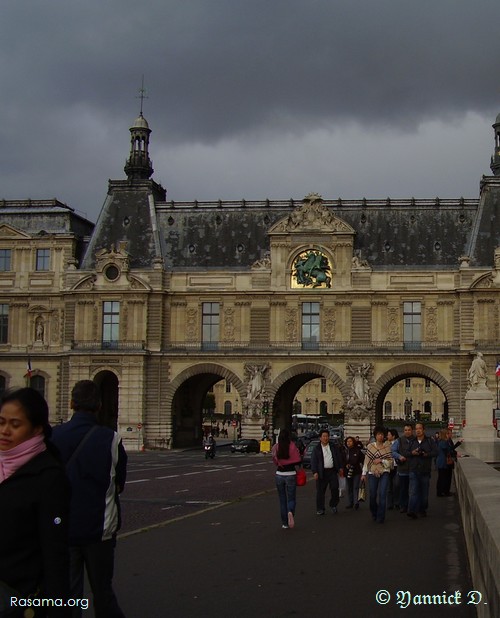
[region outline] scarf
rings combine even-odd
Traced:
[[[10,450],[4,451],[0,451],[0,483],[1,483],[16,472],[22,466],[39,454],[46,450],[46,446],[44,440],[44,434],[39,434],[23,442]]]

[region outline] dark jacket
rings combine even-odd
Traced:
[[[398,474],[407,476],[409,474],[409,470],[411,453],[411,445],[414,438],[408,438],[403,435],[398,437],[392,446],[392,453],[396,463],[396,469]],[[402,462],[400,460],[401,456],[405,457],[406,461]]]
[[[364,456],[362,452],[357,445],[351,448],[346,447],[344,452],[345,456],[346,477],[350,468],[352,468],[352,476],[361,475],[362,471],[362,467]]]
[[[415,472],[422,474],[429,475],[431,474],[433,458],[437,456],[437,447],[435,441],[426,436],[420,444],[415,436],[412,440],[410,447],[410,460],[409,467],[410,473]],[[417,450],[418,450],[418,454],[412,454]]]
[[[29,461],[0,484],[0,529],[2,533],[0,556],[0,578],[21,593],[28,595],[39,589],[39,596],[56,599],[66,599],[69,595],[69,561],[68,536],[70,489],[63,467],[50,452],[44,451]],[[49,609],[48,616],[64,616],[69,615],[67,610],[60,608]]]
[[[70,530],[70,544],[77,546],[93,543],[112,538],[120,527],[120,514],[118,494],[123,490],[125,484],[127,456],[118,434],[108,427],[98,426],[95,414],[79,411],[74,413],[70,421],[54,428],[52,440],[59,450],[63,461],[67,466],[67,473],[72,489]],[[67,464],[75,450],[93,425],[97,427],[78,453],[76,459]]]
[[[323,478],[324,474],[324,462],[322,445],[321,442],[312,449],[311,460],[311,470],[313,473],[318,473],[319,478]],[[334,467],[337,472],[344,468],[344,457],[342,452],[338,446],[334,443],[331,439],[329,443],[334,463]]]

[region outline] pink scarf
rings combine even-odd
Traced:
[[[23,442],[10,450],[4,451],[0,451],[0,484],[17,471],[22,466],[32,459],[32,458],[46,450],[43,433]]]

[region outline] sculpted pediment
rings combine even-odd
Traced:
[[[295,209],[286,218],[282,219],[269,229],[269,233],[300,233],[305,231],[309,231],[329,233],[337,233],[354,234],[355,230],[351,226],[341,219],[335,216],[323,203],[322,197],[316,193],[312,193],[303,198],[303,204]]]
[[[0,227],[0,238],[19,239],[25,240],[31,238],[31,236],[7,224],[2,224]]]

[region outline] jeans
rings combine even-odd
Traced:
[[[409,489],[409,499],[408,512],[415,513],[425,514],[428,507],[428,499],[430,479],[430,473],[424,473],[417,471],[411,471],[409,476],[410,480]]]
[[[369,502],[370,509],[373,519],[380,523],[383,523],[385,519],[387,493],[389,482],[389,473],[385,472],[378,477],[373,474],[368,474]]]
[[[337,470],[326,468],[324,470],[323,477],[316,480],[316,503],[317,511],[325,511],[325,494],[328,487],[330,487],[331,496],[329,506],[333,508],[336,508],[339,502],[339,490],[338,475]]]
[[[70,547],[70,574],[71,594],[73,598],[82,598],[84,585],[84,566],[86,569],[93,595],[95,618],[125,618],[120,608],[112,587],[112,582],[114,567],[114,551],[116,542],[113,538],[87,545]],[[80,618],[82,614],[80,608],[73,608],[72,613],[72,618]]]
[[[361,477],[362,475],[358,474],[351,477],[352,478],[346,477],[348,493],[348,502],[349,506],[354,506],[354,504],[358,502],[358,496]]]
[[[282,475],[276,474],[275,477],[277,490],[278,492],[280,504],[280,512],[281,520],[283,525],[288,525],[288,511],[295,515],[296,503],[296,475]]]

